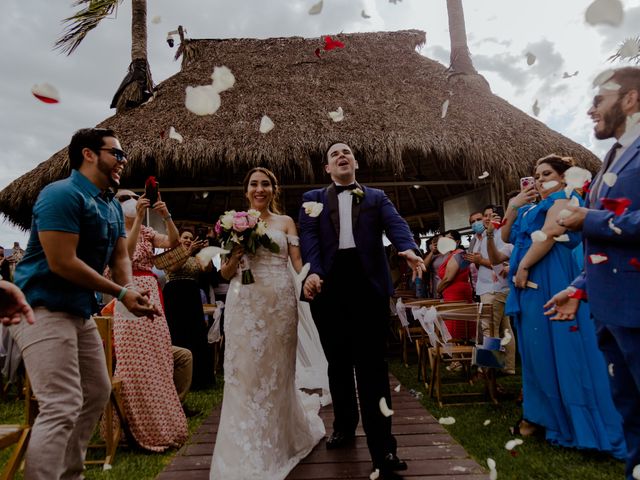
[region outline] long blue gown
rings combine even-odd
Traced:
[[[518,333],[518,346],[522,360],[523,404],[523,418],[545,427],[547,441],[563,446],[604,451],[625,459],[626,449],[622,429],[622,420],[613,403],[605,360],[597,345],[595,330],[587,304],[582,301],[575,320],[570,322],[550,321],[543,313],[543,305],[556,293],[565,288],[580,272],[582,259],[581,234],[569,232],[570,242],[557,242],[543,258],[529,269],[528,279],[538,285],[537,289],[519,289],[512,284],[506,307],[506,314],[512,317]],[[536,205],[521,207],[511,231],[510,241],[514,246],[510,262],[510,270],[514,276],[519,264],[531,245],[531,233],[543,227],[547,212],[556,199],[566,198],[564,190],[551,195]]]

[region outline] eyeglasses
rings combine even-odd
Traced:
[[[136,202],[140,197],[137,195],[131,195],[125,194],[118,197],[117,196],[118,201],[122,203],[131,199],[135,200]]]
[[[103,151],[107,151],[113,155],[116,158],[117,162],[121,163],[125,161],[127,157],[126,153],[122,150],[113,147],[111,148],[100,148],[99,150]]]

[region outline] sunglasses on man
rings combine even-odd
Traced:
[[[127,155],[124,151],[114,147],[110,147],[112,148],[100,148],[99,150],[103,151],[107,151],[113,155],[118,163],[122,163],[123,162],[127,159]]]
[[[117,198],[119,202],[123,203],[131,199],[135,200],[136,202],[140,197],[137,195],[131,195],[125,194],[118,197]]]

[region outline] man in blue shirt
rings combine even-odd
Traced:
[[[157,311],[145,294],[123,286],[131,283],[131,266],[127,250],[122,210],[110,189],[118,187],[127,159],[113,131],[106,129],[80,129],[72,138],[68,149],[71,174],[68,178],[52,183],[42,190],[34,207],[30,238],[25,255],[17,267],[14,281],[23,291],[35,314],[35,324],[22,322],[9,328],[21,351],[39,407],[39,413],[33,427],[26,457],[25,479],[81,479],[88,441],[109,397],[111,389],[101,340],[94,321],[89,318],[97,309],[95,291],[104,292],[118,298],[131,312],[139,316],[152,315]],[[101,275],[108,264],[111,270],[113,281]]]

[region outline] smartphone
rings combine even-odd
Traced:
[[[493,209],[494,214],[497,214],[501,219],[504,218],[504,207],[501,205],[495,205]]]
[[[207,228],[201,227],[199,227],[196,231],[196,238],[199,240],[203,240],[207,239]]]
[[[149,176],[145,182],[145,196],[150,202],[150,207],[152,207],[158,200],[159,184],[156,180],[154,176]]]
[[[523,177],[521,178],[520,179],[520,184],[521,190],[524,190],[531,186],[535,184],[535,179],[532,177]]]

